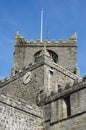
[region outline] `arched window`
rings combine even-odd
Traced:
[[[51,50],[47,50],[55,63],[59,62],[58,61],[58,56],[55,52]]]
[[[58,55],[56,53],[51,50],[47,50],[55,63],[57,63],[58,59]],[[34,54],[34,58],[35,62],[36,62],[42,50],[39,51]]]
[[[41,52],[41,50],[39,51],[34,54],[34,61],[36,62]]]

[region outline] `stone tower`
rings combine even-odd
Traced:
[[[79,75],[79,71],[77,63],[77,37],[76,33],[69,38],[69,39],[65,41],[60,41],[62,40],[58,41],[46,41],[40,42],[40,40],[34,41],[30,40],[32,41],[27,41],[21,36],[20,35],[18,32],[16,35],[16,38],[15,50],[14,57],[14,65],[15,73],[25,67],[34,62],[36,62],[37,57],[38,57],[42,50],[44,46],[45,43],[46,45],[47,51],[48,51],[54,62],[62,66],[66,69],[70,71],[75,74]]]
[[[14,64],[11,77],[7,78],[3,79],[5,80],[0,81],[0,130],[85,130],[86,128],[86,95],[86,77],[83,78],[83,81],[80,77],[79,71],[77,63],[77,37],[76,33],[66,41],[46,41],[40,42],[40,40],[34,41],[27,41],[18,33],[17,32],[16,37],[14,57]]]

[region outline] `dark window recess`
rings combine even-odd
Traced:
[[[55,63],[59,62],[58,61],[58,55],[54,52],[52,50],[48,50],[49,53]]]
[[[76,74],[76,71],[72,72],[75,74]]]
[[[58,61],[58,55],[56,53],[51,50],[47,50],[55,63],[59,62]],[[35,63],[39,57],[42,50],[38,51],[38,52],[34,54],[34,57]]]
[[[70,96],[68,96],[64,98],[64,100],[66,104],[67,112],[67,116],[71,116],[71,109],[70,100]]]
[[[38,51],[39,52],[35,53],[34,57],[35,63],[37,61],[40,55],[41,51],[42,50]]]

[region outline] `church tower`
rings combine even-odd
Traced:
[[[53,62],[64,67],[66,69],[77,75],[79,75],[79,69],[77,63],[77,43],[78,45],[77,40],[77,36],[75,32],[70,38],[65,41],[60,40],[58,41],[43,41],[41,42],[40,40],[34,41],[30,40],[32,41],[26,41],[25,38],[23,38],[18,32],[16,35],[15,49],[14,56],[14,67],[15,73],[17,72],[26,66],[27,66],[32,63],[35,62],[36,62],[37,57],[39,56],[44,46],[45,43],[46,45],[47,51],[48,51],[53,60]]]
[[[17,32],[16,37],[15,45],[14,60],[14,65],[12,71],[11,77],[9,78],[5,78],[3,82],[2,80],[0,83],[0,118],[1,126],[0,126],[2,130],[28,130],[76,130],[80,129],[85,130],[86,126],[85,124],[86,120],[85,121],[86,113],[86,95],[86,78],[85,76],[82,80],[80,77],[79,69],[77,63],[77,49],[78,45],[77,41],[77,37],[76,33],[70,37],[70,38],[65,41],[60,40],[58,41],[46,41],[48,40],[43,41],[39,40],[35,41],[28,41],[24,38]]]

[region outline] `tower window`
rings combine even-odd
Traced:
[[[42,50],[38,51],[39,52],[35,53],[34,58],[35,63],[36,62],[40,55],[41,51]]]
[[[49,53],[55,63],[59,62],[58,61],[58,55],[54,52],[52,50],[48,50]]]
[[[66,104],[66,109],[67,117],[70,116],[71,116],[71,109],[70,100],[70,96],[68,96],[64,98],[65,106]]]
[[[63,108],[62,112],[62,116],[63,118],[67,118],[67,117],[71,116],[71,111],[70,100],[70,96],[68,96],[63,99],[63,104],[62,108]]]
[[[54,52],[51,50],[47,50],[55,63],[59,62],[58,61],[58,55]],[[42,50],[39,51],[34,54],[34,57],[35,63],[39,57]]]

